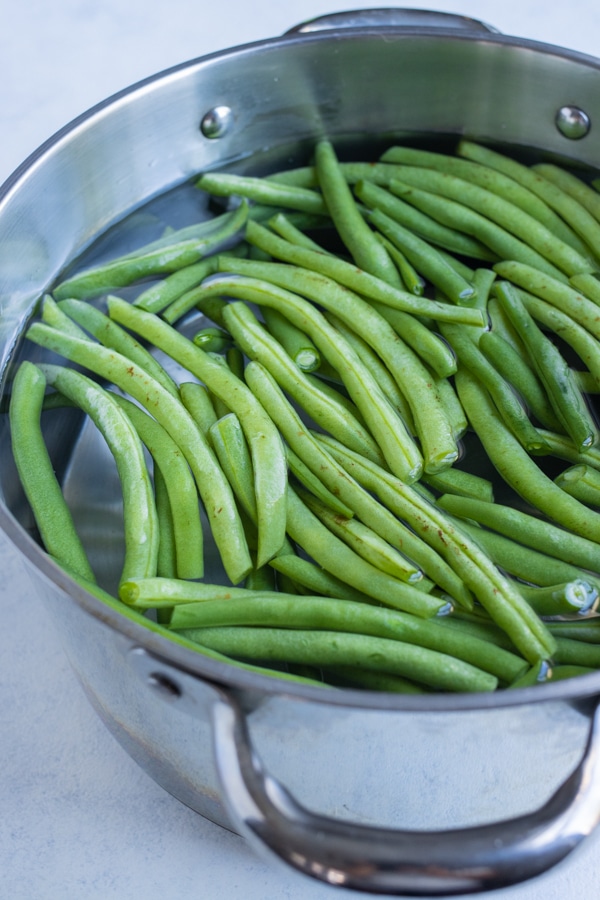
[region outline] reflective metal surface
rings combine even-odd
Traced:
[[[540,809],[564,782],[563,799],[580,777],[565,781],[583,756],[600,686],[600,675],[510,694],[415,698],[283,685],[178,647],[129,617],[85,593],[47,559],[27,531],[34,531],[14,475],[4,417],[0,429],[1,527],[23,554],[61,632],[67,653],[95,708],[124,747],[165,788],[204,815],[276,849],[270,837],[237,804],[230,779],[253,798],[257,809],[271,805],[290,834],[278,853],[290,857],[293,836],[307,840],[319,820],[304,818],[275,783],[247,763],[254,748],[271,774],[315,815],[337,819],[336,833],[366,840],[365,824],[402,831],[470,828]],[[330,27],[332,23],[185,64],[118,95],[66,128],[17,172],[0,194],[0,369],[5,393],[26,320],[59,271],[86,248],[96,234],[168,188],[184,183],[198,170],[235,161],[239,169],[257,172],[304,161],[315,138],[326,133],[342,147],[414,136],[441,139],[458,135],[594,166],[600,159],[600,136],[594,127],[574,142],[556,127],[556,111],[569,105],[584,109],[592,124],[599,119],[598,60],[480,30],[410,25]],[[118,495],[109,478],[78,481],[73,474],[89,435],[71,412],[50,426],[48,438],[60,470],[88,518],[97,561],[109,587],[119,551]],[[331,826],[322,827],[319,859],[302,850],[309,864],[288,860],[313,876],[365,889],[422,894],[435,888],[415,837],[412,881],[393,879],[388,856],[368,853],[369,871],[353,875],[341,865],[353,843],[324,843]],[[571,798],[584,805],[583,821],[534,838],[539,859],[550,866],[591,828],[600,805],[593,745],[579,784],[589,777],[587,793],[572,792],[561,808],[568,817]],[[516,865],[516,856],[493,858],[486,852],[476,860],[492,870],[477,881],[471,872],[460,890],[477,890],[504,883],[511,865],[515,881],[534,873]],[[464,775],[444,767],[447,742],[462,742],[468,759],[469,791],[464,790]],[[217,141],[212,127],[200,128],[209,110],[232,110]],[[184,715],[178,703],[191,692],[205,698]],[[100,514],[106,517],[106,541],[99,539]],[[438,891],[453,893],[442,872]],[[179,677],[186,682],[181,691],[167,689]],[[75,447],[73,458],[60,448]],[[148,659],[153,669],[140,674]]]

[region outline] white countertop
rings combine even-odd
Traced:
[[[347,899],[356,895],[305,880],[262,861],[242,839],[201,818],[167,794],[133,763],[99,721],[77,684],[42,605],[35,596],[13,548],[0,536],[1,600],[18,597],[0,632],[0,900],[212,900]],[[175,0],[159,5],[135,0],[53,0],[30,0],[10,4],[4,0],[3,28],[0,32],[0,184],[31,151],[60,127],[104,97],[156,71],[215,50],[273,36],[312,16],[361,4],[292,0],[278,5],[270,0],[221,0],[217,4]],[[547,0],[442,0],[429,4],[413,1],[406,5],[476,16],[504,32],[600,55],[600,6],[596,0],[549,4]],[[493,893],[494,900],[598,900],[598,841],[594,838],[558,869],[534,884]],[[364,8],[385,5],[364,2]]]

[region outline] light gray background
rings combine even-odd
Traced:
[[[0,900],[249,900],[348,900],[356,895],[308,881],[262,861],[241,839],[202,819],[161,790],[126,756],[93,713],[69,668],[58,641],[13,549],[0,538]],[[275,35],[308,17],[362,5],[345,2],[245,0],[172,0],[153,4],[145,0],[20,0],[0,0],[0,182],[53,132],[98,101],[145,76],[206,53]],[[412,0],[406,6],[455,12],[480,18],[505,32],[600,55],[600,4],[595,0],[550,3],[546,0],[441,0],[428,4]],[[533,884],[492,894],[493,900],[598,900],[600,838],[593,838],[557,870]],[[387,5],[364,2],[364,8]]]

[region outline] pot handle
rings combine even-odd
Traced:
[[[252,746],[244,714],[235,700],[221,690],[212,707],[216,765],[234,827],[253,844],[306,875],[331,885],[378,894],[431,897],[473,893],[513,885],[539,875],[562,860],[595,828],[600,819],[600,705],[593,713],[586,747],[579,765],[544,805],[532,813],[486,825],[442,831],[404,831],[352,823],[315,814],[301,806],[280,782],[265,771]]]
[[[359,28],[409,28],[413,27],[474,32],[498,33],[497,29],[477,19],[456,14],[424,9],[394,8],[376,8],[338,12],[319,16],[296,25],[285,32],[286,35],[303,34],[336,29]]]

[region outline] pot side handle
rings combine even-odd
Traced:
[[[287,30],[285,35],[302,34],[339,29],[358,28],[421,28],[480,33],[499,33],[497,29],[477,19],[456,14],[424,9],[396,8],[384,8],[362,9],[325,14],[303,22]]]
[[[593,712],[586,748],[576,769],[540,809],[519,817],[480,826],[440,831],[405,831],[356,824],[315,814],[300,805],[281,783],[265,772],[253,748],[244,715],[233,698],[222,691],[213,706],[215,757],[221,785],[235,829],[257,847],[306,875],[331,885],[378,894],[430,897],[474,893],[513,885],[539,875],[561,861],[595,828],[600,819],[600,706]]]

